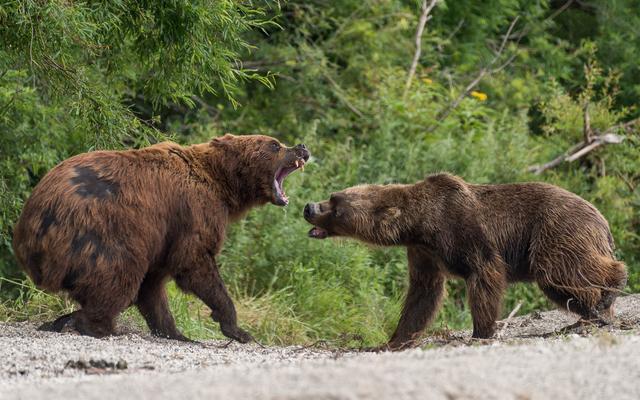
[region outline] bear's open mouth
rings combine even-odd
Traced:
[[[308,236],[312,238],[320,239],[324,239],[328,237],[329,235],[328,231],[322,228],[315,226],[308,232]]]
[[[274,178],[273,184],[276,200],[276,204],[280,205],[285,206],[289,203],[289,199],[285,192],[283,184],[285,178],[291,173],[299,168],[304,170],[305,161],[304,158],[297,158],[293,164],[279,167],[276,172]]]

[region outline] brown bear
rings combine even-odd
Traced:
[[[469,184],[458,177],[447,174],[437,174],[415,184],[369,185],[356,186],[331,195],[328,201],[306,204],[304,218],[314,226],[308,236],[321,239],[336,236],[350,237],[376,245],[406,247],[409,267],[409,287],[399,323],[386,348],[399,349],[411,346],[434,316],[443,296],[445,280],[449,277],[465,278],[472,319],[474,338],[489,338],[494,334],[501,309],[501,300],[508,282],[535,281],[552,301],[586,319],[606,320],[612,316],[612,305],[617,295],[625,287],[627,275],[624,264],[615,260],[613,240],[606,220],[591,204],[578,196],[553,185],[538,183],[487,185]]]
[[[270,202],[281,207],[289,203],[282,184],[285,177],[305,164],[310,155],[303,143],[289,149],[273,138],[260,135],[236,136],[228,134],[205,143],[184,147],[174,143],[166,142],[138,150],[116,151],[96,151],[75,156],[57,165],[35,187],[14,229],[13,246],[17,259],[37,286],[48,291],[66,291],[82,308],[43,326],[52,330],[75,329],[81,334],[100,337],[113,333],[115,316],[131,305],[136,304],[154,335],[188,341],[177,329],[168,305],[165,282],[173,278],[182,290],[193,293],[211,308],[213,320],[219,322],[222,334],[243,343],[252,340],[250,335],[238,327],[235,309],[219,273],[215,258],[222,246],[228,224],[240,218],[253,207]]]

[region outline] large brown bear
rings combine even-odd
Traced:
[[[168,306],[165,283],[173,278],[181,289],[195,294],[211,308],[213,320],[219,322],[223,335],[244,343],[251,340],[251,336],[238,327],[235,308],[221,279],[215,259],[222,246],[227,225],[240,218],[253,207],[269,202],[282,206],[289,202],[282,185],[285,177],[308,161],[309,153],[303,144],[288,149],[274,138],[259,135],[245,136],[224,135],[209,142],[185,147],[169,142],[162,143],[139,150],[117,151],[97,151],[79,155],[66,160],[51,170],[34,189],[14,230],[13,246],[17,258],[37,286],[52,292],[63,290],[79,303],[81,308],[48,324],[49,329],[60,331],[66,327],[75,329],[82,334],[99,337],[111,334],[114,329],[114,317],[131,305],[136,304],[154,334],[173,339],[188,340],[177,330]]]
[[[501,307],[501,300],[508,282],[535,281],[546,295],[560,306],[578,314],[585,319],[607,319],[612,316],[611,307],[619,291],[625,287],[627,275],[624,264],[615,260],[613,240],[606,220],[590,203],[575,195],[558,187],[542,183],[491,185],[474,185],[448,174],[438,174],[412,185],[366,185],[353,187],[331,195],[328,201],[306,204],[304,218],[313,225],[308,236],[321,239],[333,236],[351,237],[379,246],[406,246],[409,266],[410,285],[398,326],[387,345],[392,350],[411,346],[434,316],[442,299],[446,277],[460,277],[465,279],[473,323],[473,338],[489,338],[494,334]]]

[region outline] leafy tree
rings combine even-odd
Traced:
[[[259,7],[230,0],[202,1],[175,0],[166,2],[117,0],[103,3],[24,0],[0,3],[0,211],[0,273],[14,271],[10,250],[10,233],[23,201],[42,175],[55,164],[74,154],[94,149],[144,145],[166,135],[154,128],[154,112],[162,106],[179,103],[193,108],[195,97],[208,93],[220,94],[235,105],[234,94],[240,82],[251,78],[271,86],[269,78],[243,69],[238,63],[238,55],[251,47],[243,36],[247,31],[271,25]],[[136,103],[151,104],[152,113],[146,120],[135,107]]]

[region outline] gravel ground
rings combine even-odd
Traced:
[[[508,320],[498,339],[475,341],[469,340],[469,332],[454,332],[426,340],[422,348],[396,353],[362,353],[291,347],[263,347],[218,341],[195,344],[180,343],[135,333],[103,339],[94,339],[75,335],[40,332],[30,323],[0,324],[0,399],[122,399],[126,398],[147,399],[233,398],[262,399],[387,399],[448,399],[489,398],[538,399],[553,397],[567,399],[611,398],[624,399],[640,399],[640,294],[617,299],[616,308],[618,322],[613,327],[587,330],[578,334],[556,335],[555,330],[575,321],[576,317],[557,311],[538,313]]]

